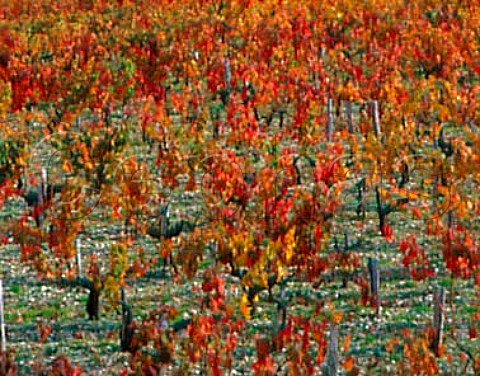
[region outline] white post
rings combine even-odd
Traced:
[[[230,85],[231,77],[231,68],[229,59],[226,57],[224,62],[225,66],[225,82],[226,88],[229,92],[231,89],[231,83]]]
[[[379,296],[380,284],[380,279],[378,267],[378,260],[375,258],[368,258],[368,269],[370,277],[370,284],[373,301],[374,308],[376,309],[376,315],[379,316],[381,311],[380,300]]]
[[[77,273],[78,277],[81,277],[82,272],[81,255],[81,242],[80,238],[76,238],[75,244],[76,242],[76,255]]]
[[[47,170],[45,167],[42,167],[41,175],[42,187],[42,194],[45,199],[47,196],[48,177]]]
[[[5,354],[6,350],[6,337],[5,328],[4,311],[4,307],[3,286],[3,280],[0,279],[0,325],[1,345],[1,350],[2,354]]]
[[[437,357],[440,353],[440,348],[442,345],[443,329],[445,318],[445,288],[440,286],[435,293],[434,300],[434,315],[433,319],[434,333],[434,337],[432,343],[432,347]]]
[[[378,137],[381,135],[381,130],[379,117],[379,113],[378,100],[377,102],[376,100],[372,102],[373,120],[373,121],[375,136]]]
[[[333,100],[332,98],[328,98],[327,107],[328,116],[327,129],[327,140],[330,141],[332,137],[334,125],[333,112]]]
[[[330,335],[326,359],[324,365],[324,375],[332,376],[336,376],[338,374],[339,366],[338,340],[338,329],[331,323],[330,331]]]

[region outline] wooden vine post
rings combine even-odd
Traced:
[[[379,113],[378,100],[377,102],[376,100],[371,102],[373,118],[373,123],[375,135],[377,138],[380,137],[381,133],[380,120]]]
[[[0,347],[2,355],[6,354],[6,337],[5,326],[4,307],[4,303],[3,284],[3,280],[0,279],[0,334],[0,338],[1,342]]]
[[[276,325],[278,331],[285,329],[287,320],[287,305],[285,289],[285,283],[281,283],[280,286],[281,291],[280,292],[280,296],[277,302],[277,306]]]
[[[376,201],[378,217],[379,217],[379,229],[382,230],[386,224],[386,214],[383,208],[381,197],[381,194],[379,189],[378,186],[375,186]]]
[[[378,266],[378,260],[373,258],[368,258],[368,262],[367,265],[370,278],[370,285],[372,296],[372,305],[375,307],[377,316],[380,316],[380,312],[381,308],[380,304],[379,295],[380,282]]]
[[[346,109],[346,115],[348,130],[349,134],[353,134],[354,133],[353,114],[353,110],[352,101],[348,100],[347,102],[346,100],[346,106],[345,111]]]
[[[338,338],[338,330],[334,324],[331,324],[330,336],[327,353],[326,360],[323,367],[323,374],[326,376],[335,376],[338,374],[339,366]]]
[[[348,234],[346,230],[344,230],[344,252],[349,252],[350,248],[350,244]],[[348,279],[347,273],[344,273],[342,280],[342,288],[344,289],[348,288],[348,283],[349,277]]]
[[[99,320],[100,302],[100,290],[101,286],[100,277],[100,268],[97,264],[93,266],[93,277],[91,281],[87,280],[86,286],[89,290],[89,294],[87,302],[87,312],[89,316],[89,320]],[[79,279],[83,280],[82,278]]]
[[[437,357],[441,356],[440,355],[440,351],[442,343],[444,320],[445,293],[445,288],[440,286],[435,293],[434,298],[434,304],[433,327],[433,337],[431,347]]]
[[[122,318],[122,324],[120,333],[121,351],[130,352],[132,351],[132,343],[133,331],[132,325],[133,317],[131,307],[126,300],[126,296],[124,288],[122,286],[121,291]]]
[[[328,98],[327,107],[328,116],[327,127],[327,140],[330,141],[331,141],[333,132],[334,125],[333,112],[333,100],[332,98]]]
[[[224,61],[225,67],[225,86],[228,92],[229,91],[231,90],[231,70],[230,61],[228,57],[226,57]]]
[[[78,277],[81,277],[82,273],[81,253],[81,241],[78,237],[75,242],[76,246],[76,257],[77,273]]]
[[[357,217],[363,219],[361,220],[365,220],[366,216],[365,198],[364,194],[367,190],[367,185],[366,178],[367,177],[363,176],[360,181],[360,182],[356,184],[357,190],[357,202],[356,211]]]

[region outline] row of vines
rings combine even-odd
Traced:
[[[14,249],[16,257],[40,283],[87,293],[86,313],[92,322],[110,319],[118,312],[121,338],[119,351],[130,353],[128,367],[121,367],[122,374],[238,374],[240,369],[259,375],[288,374],[359,374],[375,368],[385,371],[387,357],[398,374],[434,374],[455,369],[476,374],[480,372],[477,332],[480,328],[480,196],[477,189],[480,183],[480,4],[475,1],[332,0],[326,1],[129,1],[2,1],[0,8],[0,190],[2,251]],[[367,309],[369,320],[380,322],[391,301],[399,300],[398,281],[425,287],[429,296],[445,277],[451,278],[449,313],[454,313],[454,283],[465,286],[470,308],[459,323],[447,321],[449,331],[444,333],[427,322],[401,329],[403,335],[382,342],[380,353],[367,358],[350,346],[357,343],[355,327],[363,318],[342,308],[342,298]],[[191,294],[139,314],[129,291],[146,279],[184,287]],[[57,358],[50,374],[81,374],[66,358]],[[441,291],[438,301],[434,324],[440,326],[446,307]],[[3,353],[4,374],[15,370],[12,359]],[[108,238],[101,250],[93,239],[100,230]],[[179,314],[183,305],[191,307],[188,319]],[[381,290],[387,286],[393,293],[390,300]],[[4,279],[17,278],[6,269]]]

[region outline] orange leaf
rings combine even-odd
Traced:
[[[341,321],[343,314],[342,316],[342,312],[334,312],[333,315],[333,320],[335,323],[339,323]]]
[[[351,339],[351,335],[349,334],[345,337],[344,342],[342,347],[344,352],[348,351],[350,347]]]
[[[421,213],[420,208],[416,207],[413,207],[412,209],[414,216],[418,219],[422,218],[421,217]]]
[[[398,344],[398,338],[392,338],[386,343],[385,347],[387,352],[392,352],[394,348],[395,345]]]
[[[353,357],[351,356],[347,356],[344,361],[343,365],[344,369],[348,372],[352,370],[355,364],[355,361]]]

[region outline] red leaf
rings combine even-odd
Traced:
[[[473,323],[470,325],[469,332],[469,338],[471,339],[475,339],[477,337],[477,333],[475,325]]]
[[[386,224],[382,226],[381,231],[382,236],[384,236],[389,243],[393,242],[394,239],[393,234],[393,229],[387,224]]]

